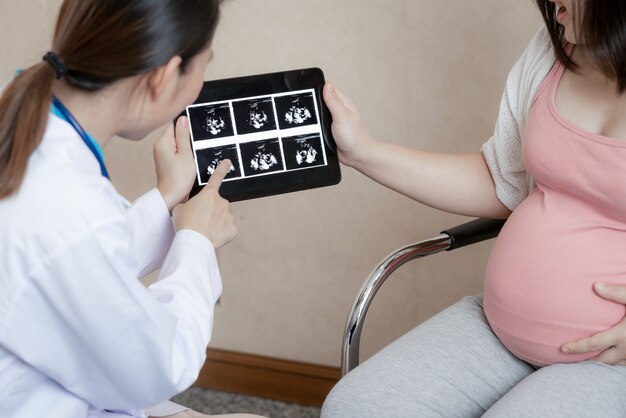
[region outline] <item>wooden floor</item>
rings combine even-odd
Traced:
[[[208,349],[207,354],[207,360],[196,384],[197,387],[222,391],[232,392],[299,404],[320,407],[329,392],[339,379],[340,375],[340,369],[325,366],[291,361],[214,349]]]

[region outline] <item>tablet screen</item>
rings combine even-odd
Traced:
[[[239,200],[335,184],[340,180],[339,168],[329,128],[330,122],[327,111],[320,96],[323,80],[318,68],[216,81],[206,83],[197,102],[187,107],[186,112],[189,119],[192,142],[196,165],[196,190],[205,185],[219,163],[225,159],[231,160],[231,166],[222,186],[221,193],[230,200]]]

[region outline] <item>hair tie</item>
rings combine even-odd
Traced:
[[[54,52],[50,51],[42,59],[47,62],[54,70],[56,74],[57,79],[61,79],[66,76],[68,71],[62,59]]]

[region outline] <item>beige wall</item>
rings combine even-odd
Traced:
[[[440,151],[474,151],[490,135],[506,74],[541,22],[531,0],[318,0],[314,1],[272,0],[229,0],[223,9],[223,19],[214,43],[215,57],[206,74],[211,79],[319,65],[357,104],[373,135],[416,148]],[[402,244],[431,236],[466,219],[423,207],[376,184],[351,169],[343,169],[344,179],[340,186],[232,204],[240,236],[219,254],[225,289],[217,310],[213,341],[213,347],[337,366],[346,313],[363,281],[378,260]],[[484,263],[491,244],[483,244],[405,266],[384,289],[372,308],[364,331],[363,352],[368,356],[427,317],[467,294],[480,293]],[[59,0],[0,0],[0,80],[8,79],[16,68],[37,62],[47,49]],[[132,199],[155,184],[151,154],[152,137],[138,144],[116,140],[106,148],[107,165],[120,192]]]

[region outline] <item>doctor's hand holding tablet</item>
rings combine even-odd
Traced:
[[[231,165],[229,160],[221,162],[202,191],[185,203],[195,179],[195,172],[187,118],[183,116],[176,121],[176,126],[170,125],[154,145],[154,157],[157,174],[157,187],[164,199],[173,218],[174,227],[176,231],[185,230],[193,230],[205,236],[213,245],[217,249],[230,242],[236,236],[236,229],[228,201],[219,195],[219,189]]]

